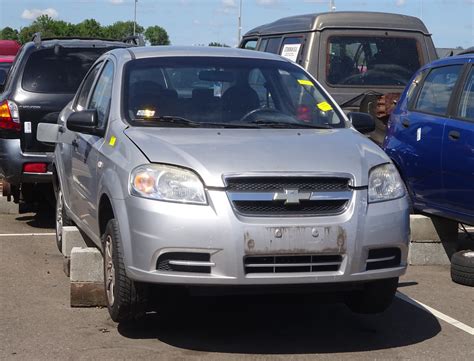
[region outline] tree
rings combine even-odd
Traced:
[[[231,47],[226,44],[217,42],[216,42],[212,42],[208,44],[208,46],[215,47]]]
[[[105,27],[103,35],[107,38],[114,39],[122,39],[133,35],[133,29],[134,21],[118,21],[110,25]],[[144,32],[144,28],[138,24],[136,26],[136,34],[140,34]]]
[[[170,43],[169,37],[165,29],[159,26],[151,26],[146,29],[146,30],[144,34],[146,38],[150,43],[152,45],[169,45]]]
[[[0,39],[7,40],[18,40],[19,33],[18,32],[16,29],[12,29],[11,27],[6,27],[0,30]]]
[[[75,25],[74,24],[75,29],[74,34],[79,37],[89,37],[96,38],[105,37],[104,32],[104,27],[102,27],[100,23],[94,19],[87,19]]]

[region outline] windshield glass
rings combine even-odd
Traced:
[[[290,63],[260,59],[212,57],[160,57],[134,60],[126,64],[124,86],[124,112],[131,124],[142,125],[170,126],[170,118],[175,117],[174,125],[183,125],[183,121],[192,121],[194,126],[205,126],[205,122],[225,126],[277,124],[281,127],[345,127],[344,118],[333,108],[333,104],[321,91],[319,85],[313,82],[302,69]]]
[[[416,71],[421,66],[417,43],[416,39],[396,37],[354,36],[334,36],[329,39],[328,45],[326,77],[329,84],[347,86],[405,86]]]

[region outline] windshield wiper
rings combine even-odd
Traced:
[[[170,124],[178,126],[199,127],[201,126],[201,124],[197,122],[185,118],[174,116],[157,116],[159,117],[136,118],[132,120],[135,121],[148,125],[155,125],[158,123],[150,123],[154,121],[159,123],[157,124]]]
[[[256,125],[260,127],[279,128],[299,128],[320,129],[332,129],[330,126],[324,125],[309,124],[293,122],[278,121],[274,121],[258,120],[259,119],[249,122]]]

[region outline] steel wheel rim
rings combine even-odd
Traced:
[[[105,285],[108,304],[113,307],[114,301],[115,276],[115,270],[112,257],[113,252],[112,249],[112,237],[108,234],[105,240],[104,254],[106,256],[104,257],[105,269]]]
[[[60,189],[58,192],[58,196],[56,206],[56,235],[58,243],[58,244],[62,243],[63,223],[63,204],[62,193]]]

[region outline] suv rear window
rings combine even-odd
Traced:
[[[29,57],[24,70],[22,81],[22,89],[32,92],[43,93],[71,94],[75,93],[85,75],[93,63],[99,56],[111,48],[72,48],[56,47],[35,51]]]
[[[334,36],[329,39],[328,45],[326,77],[328,84],[347,86],[405,86],[421,65],[420,56],[416,39],[397,37],[355,36]]]

